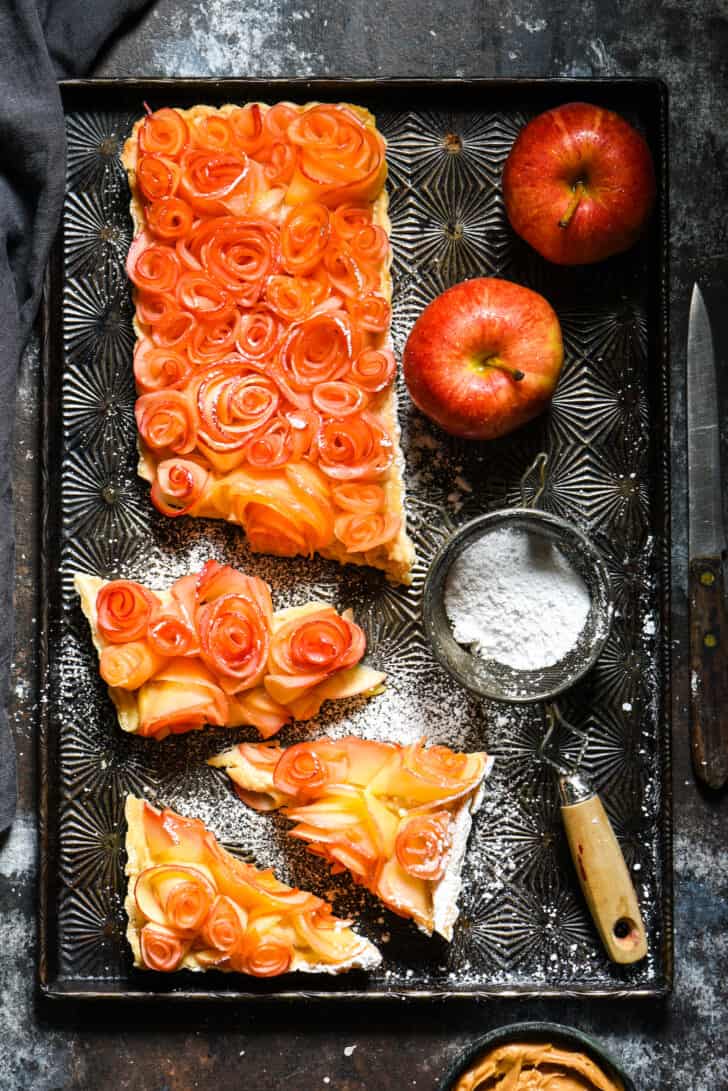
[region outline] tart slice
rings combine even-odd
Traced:
[[[125,905],[129,920],[127,935],[137,967],[164,972],[182,969],[233,971],[266,978],[292,971],[338,973],[352,968],[369,969],[378,965],[382,958],[376,947],[350,930],[349,922],[334,917],[329,904],[313,894],[289,886],[277,880],[270,870],[262,871],[231,856],[199,819],[183,817],[168,809],[159,811],[140,798],[126,797],[128,890]]]
[[[242,525],[251,549],[286,556],[319,554],[339,561],[377,566],[393,580],[410,583],[414,549],[406,533],[394,382],[396,365],[390,333],[391,301],[389,222],[387,211],[385,142],[368,110],[348,104],[255,104],[163,108],[137,121],[121,155],[131,188],[134,237],[126,263],[136,302],[134,371],[138,394],[139,474],[151,483],[151,500],[163,515],[220,518]]]
[[[482,800],[482,783],[493,762],[485,753],[457,753],[443,746],[425,747],[423,741],[407,746],[348,737],[337,741],[326,739],[296,744],[284,750],[277,745],[241,744],[209,760],[210,765],[226,770],[242,800],[257,811],[279,810],[296,824],[289,834],[306,842],[310,852],[331,862],[333,874],[346,870],[398,915],[411,918],[427,935],[436,932],[450,941],[456,916],[462,869],[473,815]]]
[[[274,612],[268,583],[211,560],[198,572],[180,578],[166,591],[152,591],[137,582],[126,580],[105,581],[86,574],[76,574],[74,582],[100,658],[100,673],[108,685],[122,730],[158,739],[201,728],[206,724],[229,727],[253,725],[265,739],[275,734],[286,722],[313,718],[325,700],[379,693],[386,675],[360,663],[366,647],[365,635],[347,610],[341,616],[331,605],[315,603]]]

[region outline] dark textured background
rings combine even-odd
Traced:
[[[585,76],[659,76],[667,82],[671,95],[674,602],[675,684],[676,988],[669,1002],[500,1003],[359,1008],[252,1010],[127,1010],[117,1006],[71,1009],[37,1004],[34,993],[35,830],[34,825],[34,728],[38,703],[34,662],[37,512],[38,500],[37,345],[31,345],[23,361],[18,409],[16,479],[18,540],[17,635],[12,716],[18,738],[21,811],[8,839],[0,843],[0,1087],[9,1091],[113,1088],[152,1091],[245,1087],[255,1091],[334,1089],[338,1091],[432,1091],[443,1069],[466,1041],[490,1028],[517,1019],[547,1018],[574,1024],[601,1039],[624,1063],[641,1091],[717,1091],[728,1086],[725,967],[728,944],[728,857],[725,846],[727,800],[700,793],[692,779],[686,730],[685,605],[686,537],[683,368],[688,302],[692,281],[699,276],[714,292],[728,283],[726,183],[728,169],[728,7],[724,0],[652,3],[629,0],[583,0],[580,4],[474,0],[348,0],[298,4],[293,0],[161,0],[141,21],[131,26],[96,67],[96,75]]]

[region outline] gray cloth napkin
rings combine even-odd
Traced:
[[[0,832],[12,822],[16,805],[15,746],[6,715],[13,632],[14,534],[11,479],[16,381],[19,358],[37,311],[44,266],[59,222],[64,191],[65,139],[57,77],[78,75],[87,70],[112,32],[128,17],[149,5],[147,0],[0,0],[0,559]]]

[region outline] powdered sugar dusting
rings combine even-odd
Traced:
[[[555,546],[545,538],[508,527],[501,527],[483,535],[464,550],[453,562],[446,581],[445,608],[456,640],[484,659],[493,659],[517,669],[535,670],[556,664],[574,647],[588,617],[591,599],[584,581]]]

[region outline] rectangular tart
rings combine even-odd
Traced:
[[[212,725],[228,727],[251,725],[266,739],[277,733],[286,722],[307,720],[316,715],[325,700],[380,693],[386,675],[360,663],[366,647],[365,635],[348,610],[341,614],[324,602],[274,611],[269,586],[262,580],[210,559],[201,571],[183,576],[165,590],[153,590],[131,580],[108,581],[78,572],[73,580],[99,656],[100,673],[107,684],[123,731],[159,739]]]
[[[163,108],[137,121],[121,155],[129,179],[135,235],[126,263],[136,302],[134,368],[138,394],[139,474],[150,482],[152,503],[165,515],[222,518],[242,525],[252,550],[283,555],[312,554],[383,569],[392,581],[410,583],[414,550],[405,528],[404,493],[394,383],[396,369],[390,332],[391,298],[389,223],[387,211],[385,143],[370,112],[353,105],[251,103],[244,106]]]

